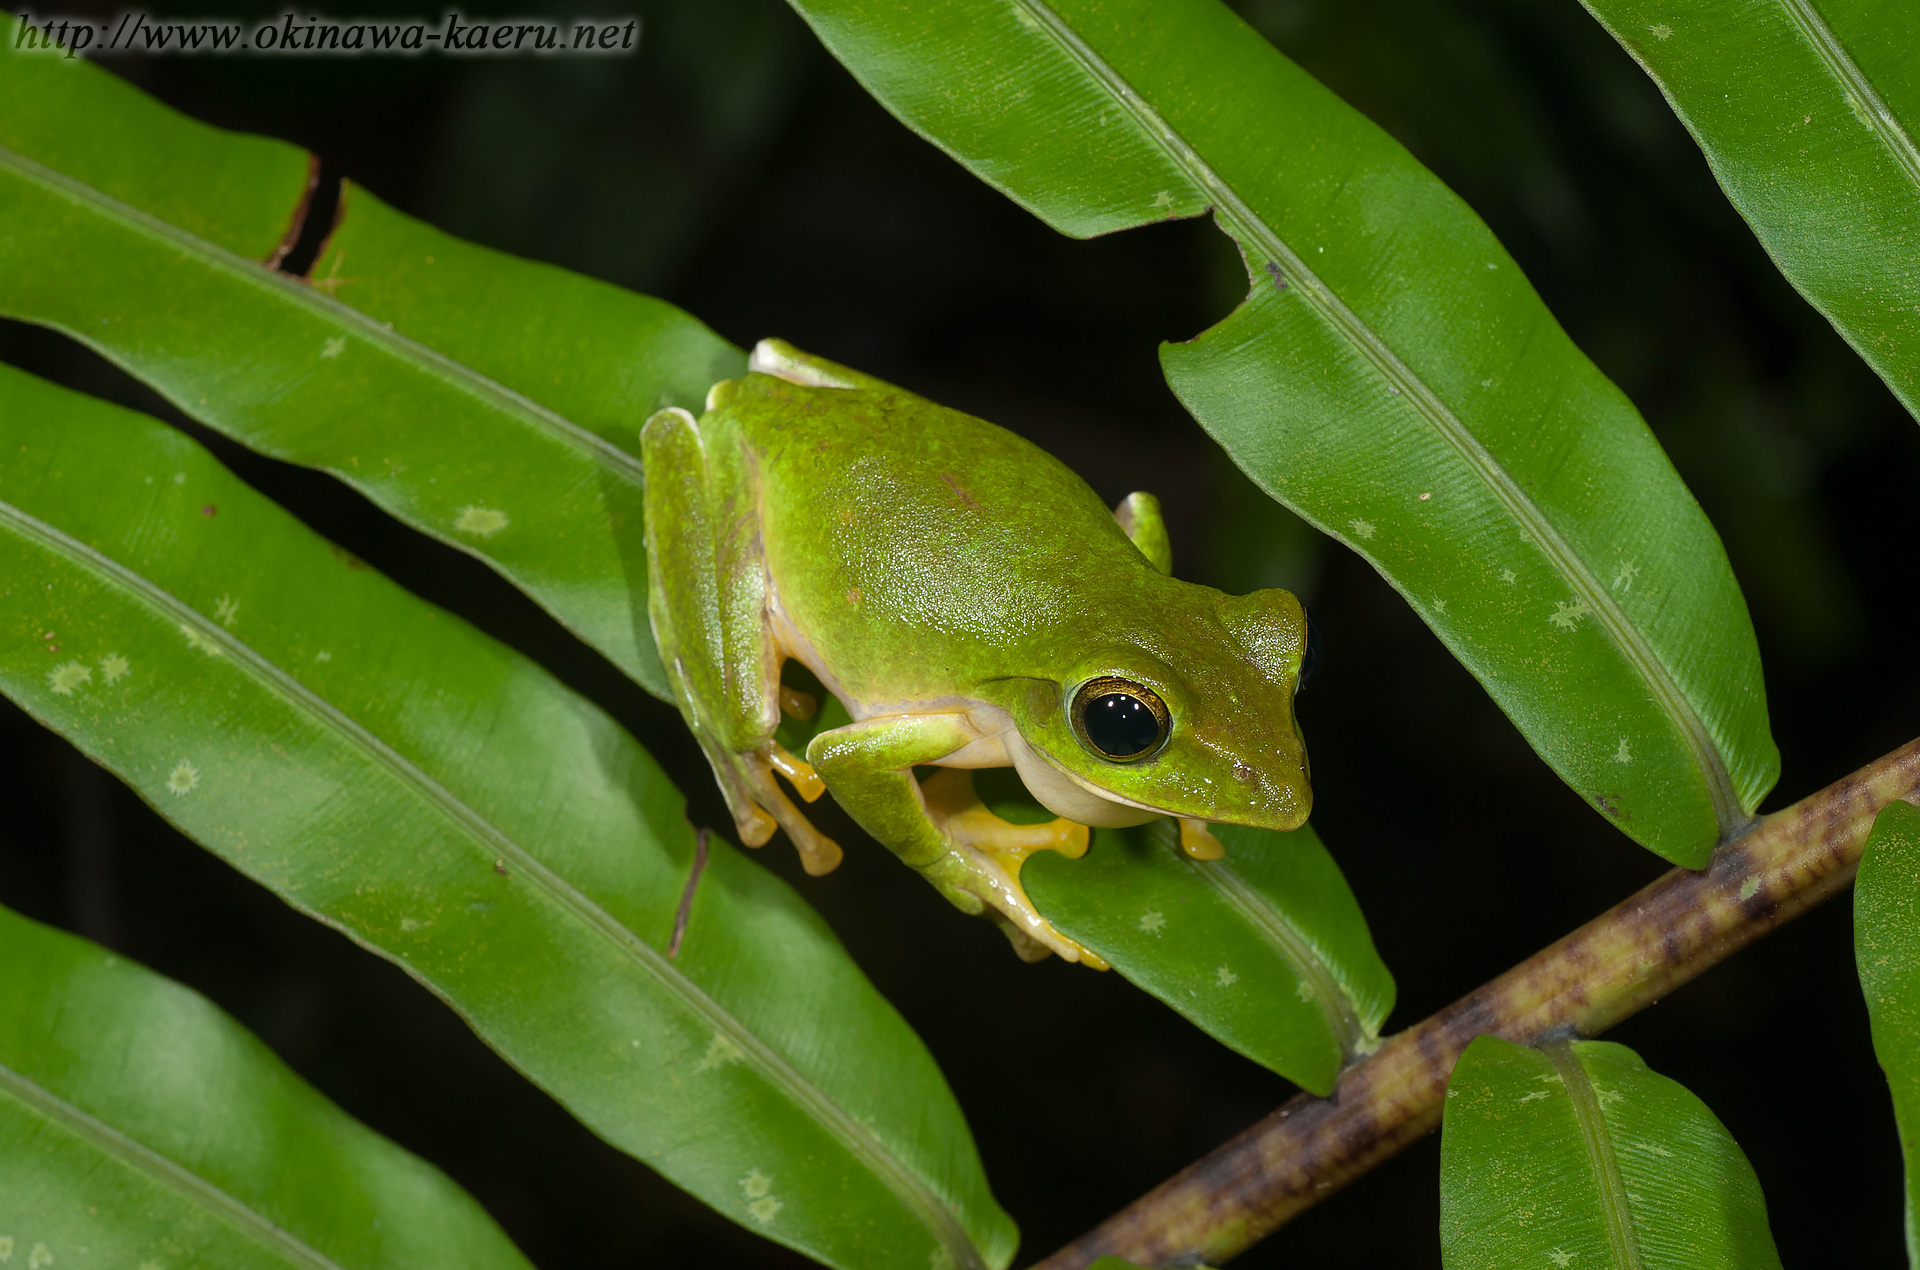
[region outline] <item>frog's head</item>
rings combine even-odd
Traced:
[[[1010,711],[1025,746],[1009,745],[1009,753],[1028,791],[1058,815],[1090,825],[1134,825],[1160,814],[1279,830],[1295,829],[1306,820],[1312,803],[1306,754],[1292,708],[1304,662],[1312,657],[1306,611],[1293,594],[1275,589],[1234,598],[1208,590],[1209,602],[1178,605],[1165,618],[1146,622],[1138,639],[1117,639],[1088,650],[1058,682],[1030,680]]]

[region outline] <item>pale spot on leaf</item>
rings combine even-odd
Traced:
[[[344,352],[347,342],[344,336],[336,336],[325,340],[320,355],[321,359],[336,359]]]
[[[1357,538],[1368,540],[1374,536],[1376,528],[1373,523],[1362,518],[1353,518],[1348,523],[1349,527]]]
[[[332,653],[327,650],[320,650],[315,655],[314,660],[321,663],[330,662],[332,659]]]
[[[1164,929],[1167,922],[1164,916],[1159,910],[1149,910],[1141,915],[1136,923],[1138,931],[1158,936]]]
[[[1447,601],[1442,597],[1436,597],[1433,602],[1434,611],[1438,614],[1443,615],[1447,614]]]
[[[203,653],[217,657],[223,655],[223,648],[218,642],[197,627],[183,622],[179,628],[186,638],[190,646]]]
[[[1556,602],[1554,612],[1549,618],[1550,623],[1563,630],[1572,631],[1582,618],[1588,615],[1590,611],[1584,600],[1577,598],[1570,601]]]
[[[1517,580],[1517,574],[1510,568],[1502,570],[1499,576],[1499,580],[1504,583],[1510,585],[1516,584]]]
[[[75,689],[92,680],[92,670],[80,661],[70,661],[54,668],[47,675],[50,688],[56,695],[71,696]]]
[[[1237,983],[1239,976],[1227,966],[1223,965],[1217,968],[1215,978],[1218,985],[1222,987],[1230,987]]]
[[[54,1263],[55,1257],[48,1245],[43,1242],[37,1242],[31,1248],[28,1262],[29,1270],[39,1270]]]
[[[1549,1097],[1548,1091],[1532,1091],[1520,1097],[1517,1101],[1522,1104],[1539,1100],[1544,1100]]]
[[[124,656],[117,654],[110,654],[102,658],[100,665],[104,682],[113,683],[126,676],[130,670],[130,662]]]
[[[229,594],[223,594],[215,602],[215,616],[222,626],[231,628],[237,618],[240,602]]]
[[[703,1056],[695,1066],[694,1071],[699,1073],[720,1068],[743,1059],[745,1055],[732,1040],[722,1033],[716,1032],[709,1043]]]
[[[509,524],[509,516],[501,510],[475,505],[469,505],[459,510],[454,526],[457,531],[481,537],[487,537],[499,532]]]
[[[1573,1254],[1560,1248],[1555,1248],[1547,1254],[1555,1266],[1563,1270],[1571,1265],[1575,1258]]]
[[[1751,899],[1759,892],[1761,884],[1757,877],[1749,877],[1742,884],[1738,893],[1739,899],[1744,902]]]
[[[199,770],[191,761],[183,759],[175,765],[167,777],[166,784],[169,790],[177,796],[184,796],[198,787],[200,774]]]
[[[1640,571],[1636,562],[1629,560],[1623,560],[1620,565],[1612,582],[1612,588],[1623,592],[1630,590],[1633,580]]]
[[[0,1236],[0,1261],[10,1260],[14,1250],[14,1239],[10,1236]]]
[[[739,1181],[744,1195],[750,1201],[747,1206],[749,1213],[758,1221],[764,1224],[771,1222],[783,1206],[783,1202],[772,1194],[772,1179],[756,1167]]]
[[[1623,764],[1630,763],[1632,759],[1628,737],[1621,736],[1617,750],[1612,757],[1613,762]]]
[[[1657,1143],[1649,1142],[1642,1142],[1639,1147],[1649,1153],[1664,1158],[1674,1158],[1674,1152]]]
[[[1652,25],[1648,28],[1656,40],[1665,42],[1673,35],[1672,28],[1667,24],[1661,23]]]

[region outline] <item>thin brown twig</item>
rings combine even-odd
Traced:
[[[1034,1268],[1038,1270],[1080,1270],[1102,1256],[1116,1255],[1147,1267],[1223,1263],[1439,1125],[1448,1074],[1465,1046],[1484,1033],[1527,1043],[1557,1029],[1592,1037],[1664,996],[1762,935],[1850,885],[1874,815],[1891,800],[1920,797],[1920,739],[1760,822],[1741,837],[1718,848],[1705,871],[1673,870],[1614,908],[1430,1018],[1388,1039],[1371,1055],[1346,1069],[1329,1099],[1302,1094]]]
[[[700,827],[696,832],[695,856],[677,908],[667,951],[668,959],[676,959],[688,927],[695,890],[707,864],[709,830]]]

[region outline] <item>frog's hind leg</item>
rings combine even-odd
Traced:
[[[1020,876],[1025,860],[1038,851],[1051,850],[1076,860],[1086,854],[1091,836],[1088,827],[1062,818],[1043,823],[1021,824],[1007,821],[985,806],[974,790],[971,770],[941,767],[919,784],[927,815],[955,848],[955,853],[924,872],[938,885],[957,883],[988,902],[987,913],[1004,932],[1023,961],[1038,961],[1054,951],[1073,953],[1068,959],[1105,970],[1108,963],[1052,926],[1034,907],[1025,892]]]
[[[691,414],[672,408],[651,416],[640,435],[647,476],[645,500],[650,622],[680,711],[708,758],[746,846],[764,845],[778,826],[794,843],[809,874],[823,874],[838,865],[842,854],[837,844],[817,831],[774,781],[780,771],[811,802],[824,787],[811,769],[772,740],[780,717],[778,677],[782,656],[767,624],[767,577],[760,547],[756,484],[750,460],[734,436],[724,435],[711,447]]]
[[[914,779],[914,767],[937,763],[977,738],[958,712],[935,711],[872,717],[817,734],[809,744],[807,756],[832,788],[837,801],[868,833],[929,880],[954,905],[970,915],[992,914],[1022,957],[1032,961],[1050,952],[1103,969],[1106,963],[1055,928],[1032,906],[1019,881],[1021,866],[1034,851],[1052,848],[1075,858],[1086,851],[1087,827],[1060,820],[1044,825],[1014,825],[992,814],[974,795],[970,771],[942,768],[923,783]]]

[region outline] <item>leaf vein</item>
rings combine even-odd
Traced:
[[[0,1064],[0,1090],[21,1104],[193,1204],[295,1264],[315,1270],[342,1270],[341,1266],[235,1196],[117,1128],[101,1120],[4,1064]]]
[[[1863,121],[1906,174],[1909,183],[1920,192],[1920,152],[1869,79],[1846,51],[1844,46],[1808,0],[1781,0],[1781,4],[1796,27],[1831,73],[1864,108]]]
[[[1206,862],[1187,860],[1188,864],[1273,944],[1307,984],[1341,1048],[1343,1060],[1352,1058],[1372,1038],[1361,1022],[1352,1001],[1308,941],[1224,861]]]
[[[1553,1064],[1569,1096],[1599,1191],[1609,1247],[1617,1270],[1644,1270],[1632,1224],[1630,1201],[1612,1144],[1611,1133],[1595,1090],[1568,1041],[1562,1039],[1543,1046],[1542,1051]]]
[[[88,208],[134,232],[194,257],[221,273],[344,328],[401,361],[415,366],[454,390],[529,423],[614,470],[615,474],[637,485],[645,482],[641,461],[603,437],[431,347],[412,340],[366,314],[291,277],[227,250],[6,148],[0,146],[0,165],[51,193]],[[280,387],[278,396],[298,385],[303,376]]]

